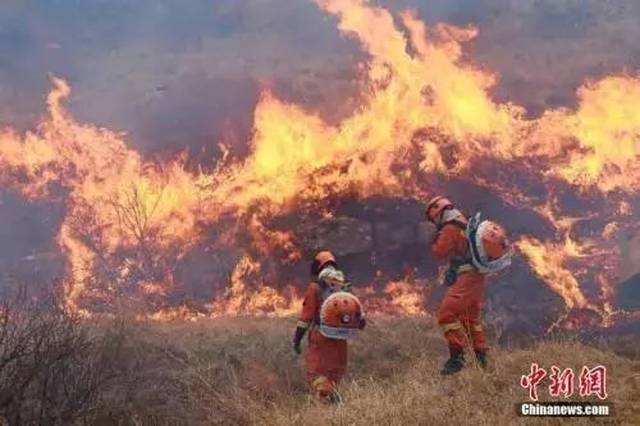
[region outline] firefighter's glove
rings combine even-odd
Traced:
[[[293,349],[296,354],[301,354],[301,343],[307,329],[304,327],[297,327],[295,331],[294,337],[293,340]]]

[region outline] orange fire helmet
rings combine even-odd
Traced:
[[[320,332],[327,337],[338,339],[347,339],[352,336],[354,331],[359,328],[363,317],[363,310],[362,305],[358,298],[350,292],[339,291],[330,295],[323,303],[320,310]]]
[[[426,208],[425,213],[427,220],[433,223],[437,223],[441,216],[444,211],[448,208],[452,208],[453,204],[450,200],[442,196],[436,196],[429,201]]]
[[[314,259],[317,265],[318,269],[320,269],[328,263],[331,262],[336,263],[336,261],[335,257],[332,252],[324,250],[317,253]]]

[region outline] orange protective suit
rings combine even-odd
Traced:
[[[450,349],[454,353],[463,351],[469,338],[475,352],[484,352],[486,348],[486,340],[481,324],[481,309],[484,298],[485,286],[485,276],[468,266],[461,268],[454,283],[446,291],[437,315],[438,323],[442,328]],[[460,225],[455,223],[446,223],[438,233],[432,245],[432,249],[435,256],[442,259],[463,258],[468,258],[468,244],[464,231]]]
[[[322,290],[318,283],[312,282],[307,288],[305,295],[301,314],[299,320],[298,327],[310,328],[308,340],[309,344],[306,356],[306,377],[315,395],[321,398],[325,398],[332,394],[346,372],[347,360],[347,341],[327,338],[320,333],[318,329]]]

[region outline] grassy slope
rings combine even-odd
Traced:
[[[426,319],[374,319],[366,331],[351,347],[349,373],[340,389],[346,402],[342,407],[326,407],[316,404],[308,398],[302,372],[303,358],[294,356],[288,344],[294,325],[294,320],[238,318],[194,323],[132,325],[126,363],[131,383],[127,391],[120,382],[107,395],[96,412],[104,413],[103,424],[127,418],[138,424],[249,424],[487,424],[536,423],[530,419],[519,419],[515,414],[515,404],[525,401],[527,394],[517,383],[533,361],[548,369],[553,364],[578,370],[584,365],[605,364],[609,369],[609,401],[615,405],[615,421],[630,425],[640,421],[640,361],[620,357],[610,350],[588,346],[569,340],[542,343],[530,349],[496,348],[492,353],[493,361],[490,373],[483,373],[472,365],[456,378],[441,378],[437,373],[446,355],[437,327]],[[541,400],[545,399],[548,391],[540,387]],[[594,423],[573,419],[573,423]]]

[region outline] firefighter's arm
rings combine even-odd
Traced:
[[[316,285],[312,283],[308,287],[306,291],[301,312],[294,335],[293,344],[294,351],[300,355],[301,352],[300,344],[306,332],[311,325],[314,318],[318,303]]]
[[[432,243],[432,251],[435,256],[439,258],[445,258],[450,256],[455,247],[455,237],[454,232],[457,232],[457,228],[452,230],[452,226],[445,226],[437,232]]]

